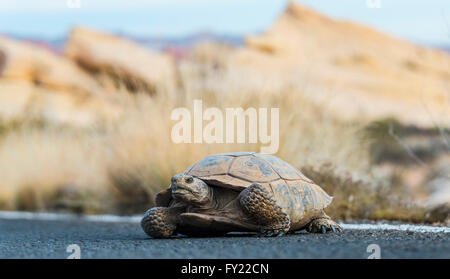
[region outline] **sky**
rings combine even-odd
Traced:
[[[124,33],[135,36],[164,37],[186,36],[201,32],[210,32],[225,35],[235,35],[240,36],[262,32],[269,28],[286,6],[289,0],[135,0],[131,1],[119,0],[0,0],[0,34],[7,34],[25,37],[52,39],[66,36],[71,27],[78,25],[86,26],[114,33]],[[450,45],[450,0],[295,0],[300,3],[332,17],[359,22],[390,34],[418,43],[432,45]]]

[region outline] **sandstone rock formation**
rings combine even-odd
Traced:
[[[84,68],[93,73],[102,73],[107,75],[113,79],[118,86],[124,85],[128,91],[135,92],[145,92],[151,95],[159,91],[170,92],[174,90],[176,78],[175,62],[167,55],[154,52],[127,39],[116,36],[98,32],[85,28],[74,28],[71,33],[65,51],[66,55],[75,61]]]
[[[79,67],[72,61],[60,55],[49,50],[33,44],[4,37],[0,37],[0,121],[10,121],[16,119],[29,119],[34,118],[43,119],[57,123],[63,123],[78,126],[86,126],[94,124],[100,120],[117,117],[119,112],[115,105],[108,101],[104,90],[97,81]]]
[[[29,43],[15,40],[5,37],[0,37],[0,66],[1,78],[5,79],[24,80],[43,87],[58,91],[84,95],[96,95],[100,88],[98,83],[71,61],[59,55],[41,47],[36,46]]]
[[[366,116],[370,120],[388,117],[393,117],[404,123],[428,127],[437,124],[450,125],[450,55],[439,51],[425,48],[395,38],[358,24],[330,19],[290,1],[286,10],[269,30],[263,34],[247,38],[245,47],[236,52],[231,61],[234,67],[246,68],[251,71],[276,79],[283,78],[300,90],[312,92],[307,96],[330,104],[330,108],[336,110],[337,116],[347,119],[361,119]]]

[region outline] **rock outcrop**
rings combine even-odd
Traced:
[[[104,119],[111,119],[116,117],[120,114],[117,106],[107,100],[107,95],[98,82],[71,60],[48,49],[24,41],[20,41],[5,37],[0,37],[0,120],[5,122],[17,119],[44,119],[51,122],[79,126],[88,126]]]
[[[7,121],[18,119],[22,120],[31,119],[45,120],[57,124],[67,124],[77,127],[88,127],[99,123],[104,120],[112,119],[118,116],[120,111],[113,105],[99,98],[83,95],[65,94],[60,91],[50,89],[37,86],[30,82],[23,80],[0,79],[0,120]]]
[[[97,82],[77,66],[74,62],[47,49],[39,47],[27,42],[20,41],[5,37],[0,37],[0,68],[1,78],[8,79],[27,81],[36,85],[58,91],[82,95],[94,95],[98,94],[100,88]]]
[[[105,74],[111,78],[117,86],[125,86],[128,91],[133,92],[144,92],[152,95],[158,92],[173,92],[176,82],[176,76],[175,63],[171,57],[161,53],[157,53],[130,40],[116,36],[99,32],[85,28],[74,28],[71,33],[65,51],[66,56],[74,60],[82,67],[93,73]]]
[[[233,67],[242,68],[276,79],[283,78],[300,91],[311,90],[310,97],[329,104],[330,109],[336,110],[336,115],[345,119],[361,119],[365,117],[370,120],[388,117],[394,117],[403,123],[429,127],[437,124],[450,125],[450,56],[443,52],[422,47],[395,38],[359,24],[331,19],[294,3],[290,2],[286,10],[269,30],[263,34],[247,38],[245,46],[234,54],[231,60]]]

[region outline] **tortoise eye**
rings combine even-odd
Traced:
[[[193,182],[193,178],[192,177],[188,177],[185,179],[186,183],[190,183],[189,184]]]

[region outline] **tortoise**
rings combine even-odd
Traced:
[[[171,179],[171,183],[169,188],[157,194],[155,200],[156,206],[146,212],[141,222],[141,226],[148,235],[155,238],[167,238],[178,233],[190,236],[200,236],[225,234],[229,232],[256,232],[265,236],[280,236],[287,233],[305,229],[311,233],[341,232],[342,228],[325,214],[324,209],[331,203],[332,199],[324,190],[292,166],[278,158],[271,155],[252,152],[235,152],[214,155],[205,158],[191,166],[182,174],[176,174]]]

